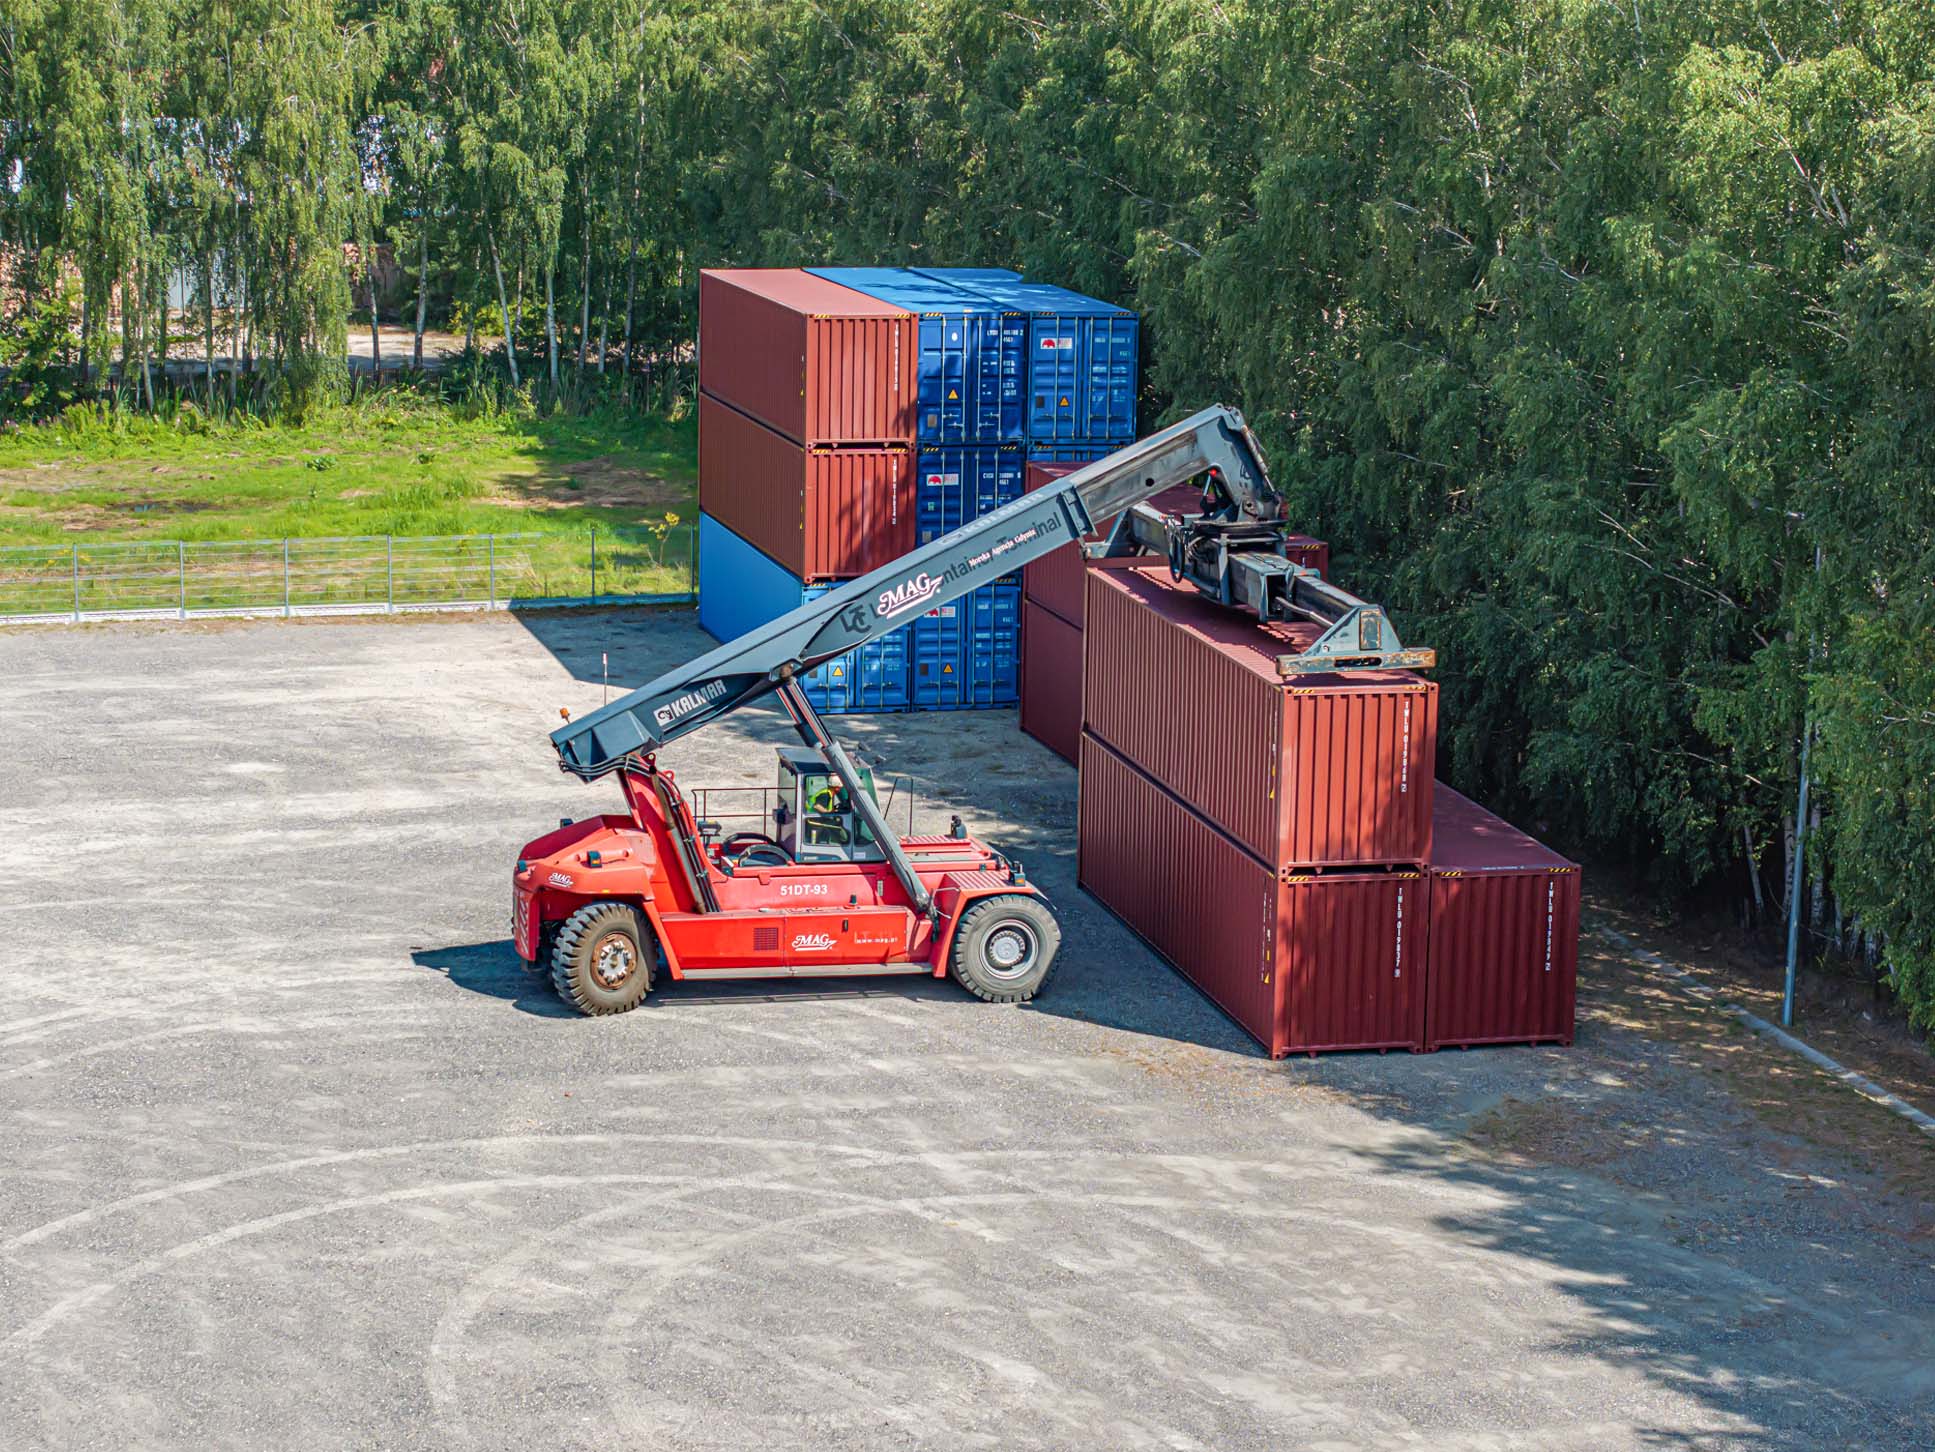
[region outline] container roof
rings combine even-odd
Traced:
[[[1542,870],[1571,866],[1568,860],[1481,806],[1439,782],[1433,793],[1434,816],[1430,866],[1435,870],[1455,870],[1463,872]]]
[[[918,312],[995,314],[1001,310],[999,305],[983,295],[911,269],[880,267],[830,267],[806,269],[816,276],[892,304]]]
[[[764,269],[705,269],[703,276],[769,299],[802,313],[827,316],[866,317],[905,317],[909,310],[830,281],[798,267]]]
[[[1131,567],[1104,567],[1092,571],[1091,577],[1128,593],[1161,617],[1277,686],[1327,690],[1426,685],[1424,678],[1404,670],[1373,670],[1313,673],[1286,680],[1276,671],[1278,657],[1303,653],[1323,634],[1318,625],[1300,622],[1261,622],[1239,610],[1216,603],[1189,585],[1171,580],[1166,563]]]
[[[969,280],[961,278],[961,283],[1006,309],[1033,314],[1048,315],[1123,318],[1133,318],[1137,315],[1130,310],[1055,285],[1012,278],[1006,279],[982,275]]]

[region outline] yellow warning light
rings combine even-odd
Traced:
[[[559,708],[559,714],[561,718],[567,721],[570,719],[570,712],[568,708]]]

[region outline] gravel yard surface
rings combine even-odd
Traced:
[[[848,719],[836,727],[918,795],[917,827],[943,831],[951,812],[1028,864],[1066,928],[1059,973],[1037,1004],[998,1009],[925,979],[670,987],[624,1018],[580,1020],[520,972],[507,938],[508,876],[518,845],[562,817],[618,809],[618,790],[561,776],[544,738],[560,708],[596,705],[602,651],[619,686],[707,646],[688,615],[597,614],[0,631],[0,834],[8,845],[0,959],[0,1447],[1335,1448],[1527,1449],[1929,1447],[1935,1443],[1935,1145],[1589,936],[1577,1046],[1272,1062],[1073,884],[1074,772],[1016,732],[1013,712]],[[665,753],[687,784],[769,782],[780,719],[754,711]]]

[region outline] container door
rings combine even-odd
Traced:
[[[1032,319],[1030,329],[1029,360],[1029,437],[1039,440],[1072,440],[1080,437],[1077,424],[1077,400],[1082,396],[1077,361],[1078,332],[1074,319],[1053,315]]]

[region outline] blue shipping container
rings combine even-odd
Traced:
[[[954,268],[936,268],[904,269],[959,286],[973,287],[982,283],[1006,283],[1023,281],[1023,276],[1020,272],[999,268],[977,268],[958,267]]]
[[[915,619],[911,627],[911,691],[915,709],[971,709],[1013,706],[1019,703],[1020,576],[1012,575]],[[995,447],[918,447],[915,489],[917,538],[925,544],[1021,496],[1025,485],[1025,454],[1018,444]]]
[[[1139,359],[1139,321],[1130,311],[1053,285],[1014,280],[978,279],[967,285],[1003,308],[1028,319],[1026,382],[1027,432],[1030,440],[1079,442],[1126,442],[1135,438],[1135,407]],[[950,273],[936,269],[928,274],[947,281]]]
[[[1027,430],[1025,398],[1028,338],[1026,319],[975,292],[909,269],[877,267],[807,268],[812,274],[918,314],[916,442],[923,443],[994,443],[1025,438]]]
[[[839,586],[835,584],[809,586],[724,525],[701,512],[699,524],[699,618],[701,626],[724,644]],[[903,627],[809,673],[804,682],[805,693],[817,710],[833,714],[903,711],[911,706],[908,660],[910,627]]]
[[[925,544],[1021,496],[1024,488],[1025,458],[1021,447],[1015,444],[993,447],[938,446],[922,444],[916,448],[915,507],[917,541]]]
[[[1019,575],[1011,575],[929,612],[913,622],[912,702],[915,709],[983,709],[1015,706],[1019,703],[1021,586]]]

